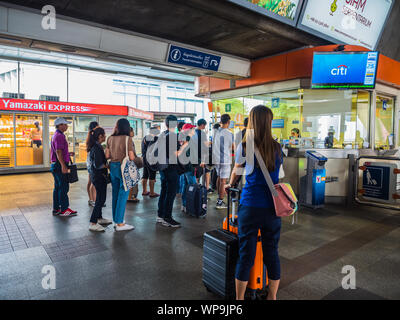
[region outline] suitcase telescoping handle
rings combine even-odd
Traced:
[[[230,220],[229,216],[231,212],[230,213],[231,203],[232,201],[230,200],[236,199],[236,198],[239,194],[240,190],[236,188],[229,188],[227,189],[228,193],[228,200],[227,219],[227,229],[229,233],[230,231]],[[235,219],[233,211],[232,212],[232,221],[234,222]]]

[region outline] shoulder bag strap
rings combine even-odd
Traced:
[[[265,165],[265,163],[258,149],[258,148],[255,147],[254,152],[255,150],[255,155],[263,174],[269,188],[273,197],[279,196],[274,186],[273,182],[269,173]]]
[[[129,160],[128,147],[129,136],[126,136],[126,158],[128,158]]]

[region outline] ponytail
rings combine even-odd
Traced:
[[[100,127],[97,127],[89,131],[86,143],[87,152],[90,152],[91,148],[95,145],[98,140],[100,135],[105,135],[105,133],[104,129]]]

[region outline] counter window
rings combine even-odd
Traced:
[[[394,99],[392,98],[384,97],[378,95],[376,103],[376,111],[375,134],[375,149],[388,149],[394,145],[394,125],[393,127]]]
[[[364,91],[340,90],[304,90],[302,120],[302,144],[304,147],[320,149],[327,148],[335,148],[339,149],[348,148],[352,149],[357,148],[369,148],[369,93]]]
[[[0,168],[8,168],[14,166],[14,133],[13,114],[0,114]]]
[[[89,129],[89,124],[93,121],[97,121],[97,117],[75,117],[74,129],[75,151],[76,154],[75,157],[77,163],[86,163],[87,157],[86,145],[86,141]]]
[[[22,166],[43,165],[43,147],[42,143],[43,139],[43,135],[42,116],[34,115],[20,114],[16,114],[16,126],[15,130],[16,138],[16,156],[17,166]]]

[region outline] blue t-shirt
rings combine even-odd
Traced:
[[[274,205],[271,193],[268,187],[267,183],[263,174],[261,168],[252,166],[246,163],[245,169],[246,175],[246,183],[242,191],[241,195],[240,204],[244,206],[254,207],[261,208],[273,208]],[[275,169],[273,172],[269,172],[272,180],[275,185],[279,182],[279,170],[281,165],[283,162],[282,150],[277,154],[275,162]],[[239,163],[238,159],[242,155],[242,144],[239,144],[236,154],[236,163]],[[254,155],[254,164],[256,164],[256,160]]]

